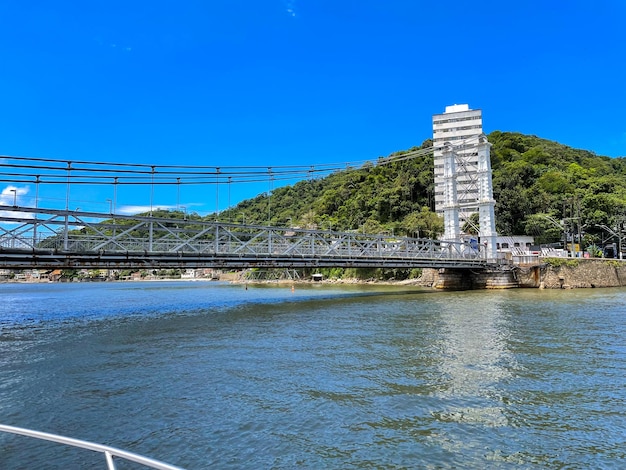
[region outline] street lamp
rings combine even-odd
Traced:
[[[17,207],[16,199],[17,195],[17,191],[16,189],[12,189],[9,191],[13,192],[14,196],[13,205],[15,207]]]
[[[109,202],[109,209],[110,209],[109,213],[111,214],[113,213],[112,208],[112,200],[110,199],[106,199],[107,202]]]

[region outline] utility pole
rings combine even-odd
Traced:
[[[616,230],[618,237],[618,243],[619,259],[623,259],[623,255],[622,250],[623,245],[622,241],[626,239],[626,217],[622,216],[616,223]]]
[[[563,201],[563,213],[564,239],[564,248],[567,248],[568,240],[568,236],[572,237],[570,246],[571,250],[571,256],[576,258],[576,249],[575,245],[577,236],[578,233],[578,238],[579,248],[581,248],[580,243],[581,242],[580,235],[580,219],[578,212],[575,216],[574,208],[575,210],[575,202],[578,202],[573,198],[569,198]],[[566,216],[569,212],[569,217]]]

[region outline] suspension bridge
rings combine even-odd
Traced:
[[[6,156],[0,158],[0,181],[4,186],[0,200],[0,268],[16,269],[35,268],[141,268],[291,268],[318,267],[413,268],[424,267],[481,268],[498,266],[497,260],[490,258],[484,246],[457,241],[444,241],[389,235],[295,227],[237,223],[220,220],[220,192],[227,188],[229,209],[232,185],[246,183],[268,183],[268,198],[276,181],[320,177],[343,169],[360,167],[364,162],[355,162],[314,166],[266,167],[215,167],[81,162]],[[210,217],[191,217],[181,203],[181,189],[191,187],[199,188],[206,199],[207,186],[214,186],[216,207]],[[383,165],[411,158],[430,149],[423,149],[376,161],[372,164]],[[156,194],[166,194],[172,204],[155,203]],[[136,204],[142,195],[149,200],[144,204]],[[171,208],[167,215],[156,209]],[[132,208],[140,214],[128,214]]]

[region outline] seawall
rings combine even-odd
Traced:
[[[419,280],[420,285],[442,289],[496,289],[519,288],[536,288],[559,289],[582,288],[620,287],[626,286],[626,260],[600,259],[580,259],[546,258],[534,265],[515,265],[509,270],[483,270],[445,269],[424,269]]]
[[[518,267],[517,274],[521,287],[550,288],[584,288],[621,287],[626,286],[626,260],[602,259],[575,259],[545,258],[541,264],[534,266]]]

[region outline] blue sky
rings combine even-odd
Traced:
[[[367,160],[418,145],[431,136],[431,115],[443,112],[445,106],[462,102],[483,110],[484,130],[520,131],[613,157],[626,155],[626,0],[493,2],[396,0],[281,0],[75,1],[1,0],[0,11],[0,154],[93,161],[222,166],[272,166]],[[183,202],[204,213],[215,208],[215,196],[207,203],[198,192],[185,194]],[[268,189],[266,185],[253,188],[233,188],[232,202]],[[225,193],[219,197],[221,210],[226,203]],[[163,205],[172,198],[161,194]]]

